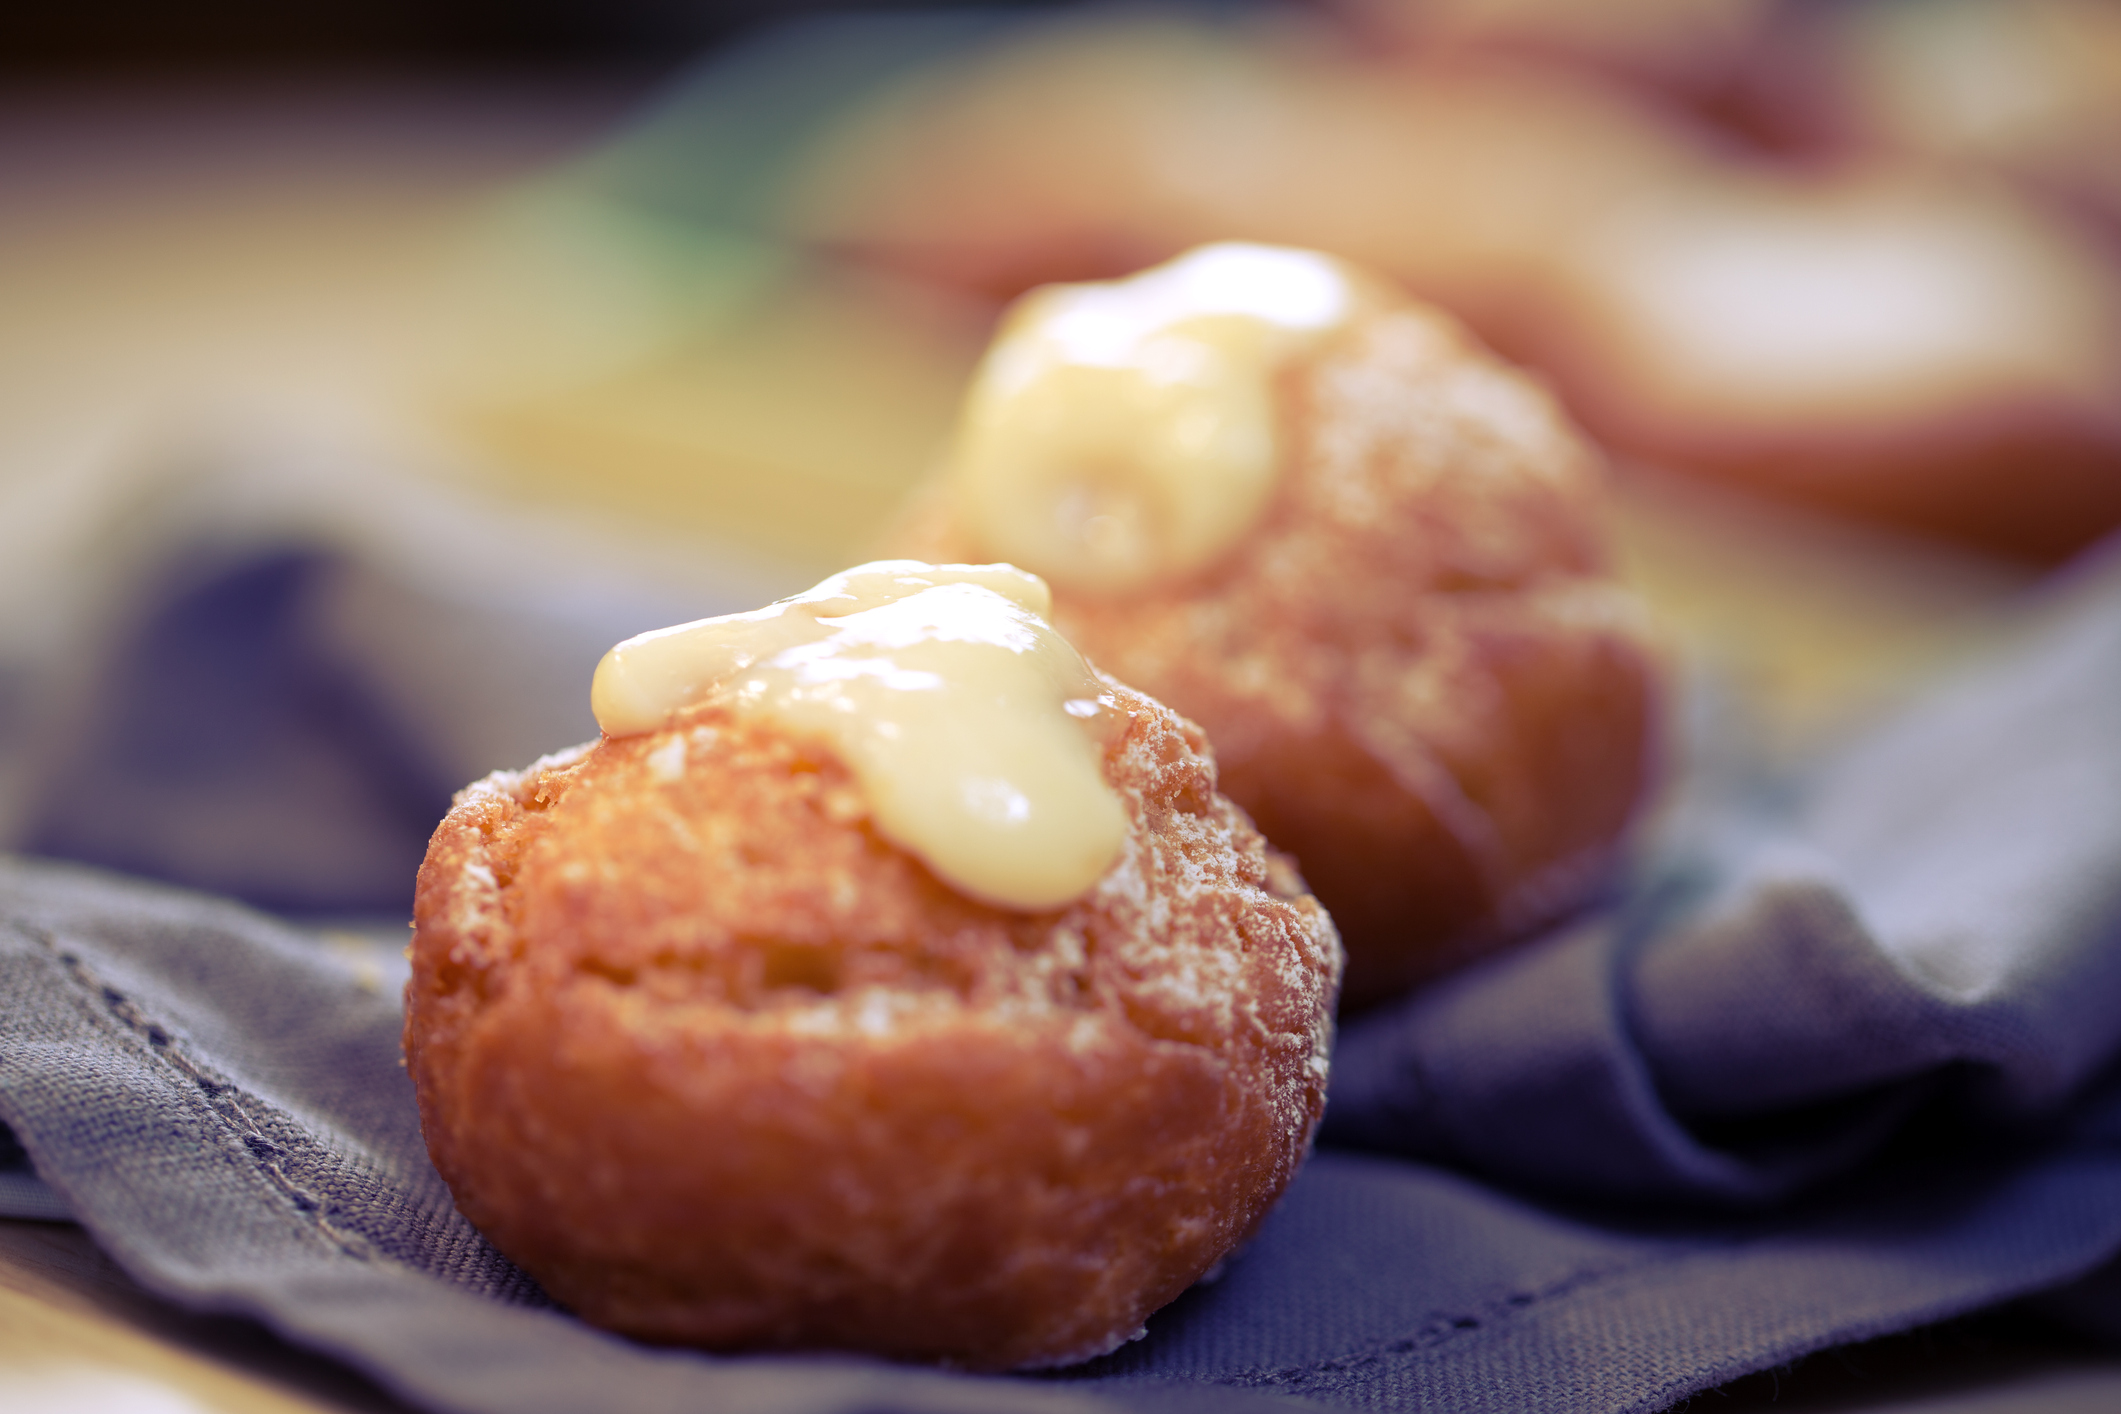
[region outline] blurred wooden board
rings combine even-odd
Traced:
[[[1743,703],[1764,758],[1795,756],[1909,693],[1991,641],[2039,577],[2025,566],[1791,507],[1641,466],[1619,468],[1616,522],[1623,572],[1648,602],[1660,630],[1689,670],[1718,676],[1722,690]]]
[[[14,1414],[187,1414],[205,1410],[217,1414],[381,1414],[408,1409],[354,1373],[335,1363],[286,1345],[249,1322],[186,1313],[144,1292],[99,1250],[83,1230],[71,1224],[0,1220],[0,1406]]]

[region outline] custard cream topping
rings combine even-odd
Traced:
[[[1067,588],[1096,593],[1122,592],[1206,567],[1255,525],[1271,497],[1283,453],[1273,378],[1289,358],[1346,320],[1360,298],[1359,277],[1333,258],[1310,251],[1241,243],[1211,244],[1121,282],[1043,286],[1016,303],[972,382],[950,466],[955,496],[985,552],[1028,566]]]
[[[592,685],[592,707],[605,734],[619,736],[655,729],[680,708],[721,693],[741,709],[764,712],[793,732],[824,738],[856,775],[878,830],[964,893],[1005,907],[1034,910],[1063,905],[1092,885],[1116,859],[1128,827],[1124,807],[1102,772],[1103,748],[1124,725],[1115,703],[1078,653],[1045,620],[1051,597],[1043,580],[1009,565],[934,566],[912,561],[882,561],[857,567],[766,608],[644,633],[617,645],[600,661]]]

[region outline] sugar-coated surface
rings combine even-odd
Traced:
[[[655,733],[603,741],[471,786],[439,828],[420,876],[406,1043],[431,1152],[468,1217],[585,1318],[646,1339],[735,1348],[852,1348],[985,1369],[1059,1363],[1110,1350],[1245,1238],[1301,1161],[1321,1110],[1340,950],[1330,921],[1214,786],[1214,766],[1197,729],[1145,697],[1111,684],[1130,721],[1107,763],[1133,824],[1121,859],[1081,900],[1045,914],[1012,913],[967,900],[873,831],[849,772],[827,752],[710,700]]]
[[[1570,904],[1596,875],[1644,788],[1654,733],[1655,676],[1635,602],[1608,576],[1600,464],[1539,384],[1486,352],[1446,315],[1412,304],[1362,312],[1314,354],[1291,362],[1279,387],[1287,453],[1275,499],[1257,529],[1205,573],[1120,599],[1055,590],[1054,623],[1094,661],[1200,722],[1215,745],[1224,790],[1277,846],[1292,852],[1349,946],[1348,998],[1356,1004],[1380,999]],[[898,548],[932,557],[972,557],[982,552],[955,506],[940,498],[917,515]]]

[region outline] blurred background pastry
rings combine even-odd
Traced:
[[[1504,350],[1546,369],[1592,433],[1623,454],[2039,561],[2067,556],[2121,520],[2121,283],[2110,251],[2063,210],[1975,171],[1937,171],[1862,148],[1839,158],[1771,152],[1740,125],[1573,58],[1588,46],[1556,22],[1554,43],[1525,45],[1525,28],[1454,29],[1445,6],[1406,5],[1413,38],[1383,56],[1351,49],[1342,34],[1152,20],[1076,20],[888,87],[798,165],[777,217],[793,234],[948,283],[1005,294],[1038,281],[1110,274],[1113,260],[1142,265],[1205,239],[1239,237],[1318,247],[1364,260],[1459,313]],[[1674,35],[1699,7],[1671,6]]]

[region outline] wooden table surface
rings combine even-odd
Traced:
[[[15,1414],[207,1414],[378,1414],[409,1409],[341,1365],[287,1345],[247,1320],[191,1315],[143,1291],[99,1250],[83,1229],[69,1223],[0,1220],[0,1408]]]

